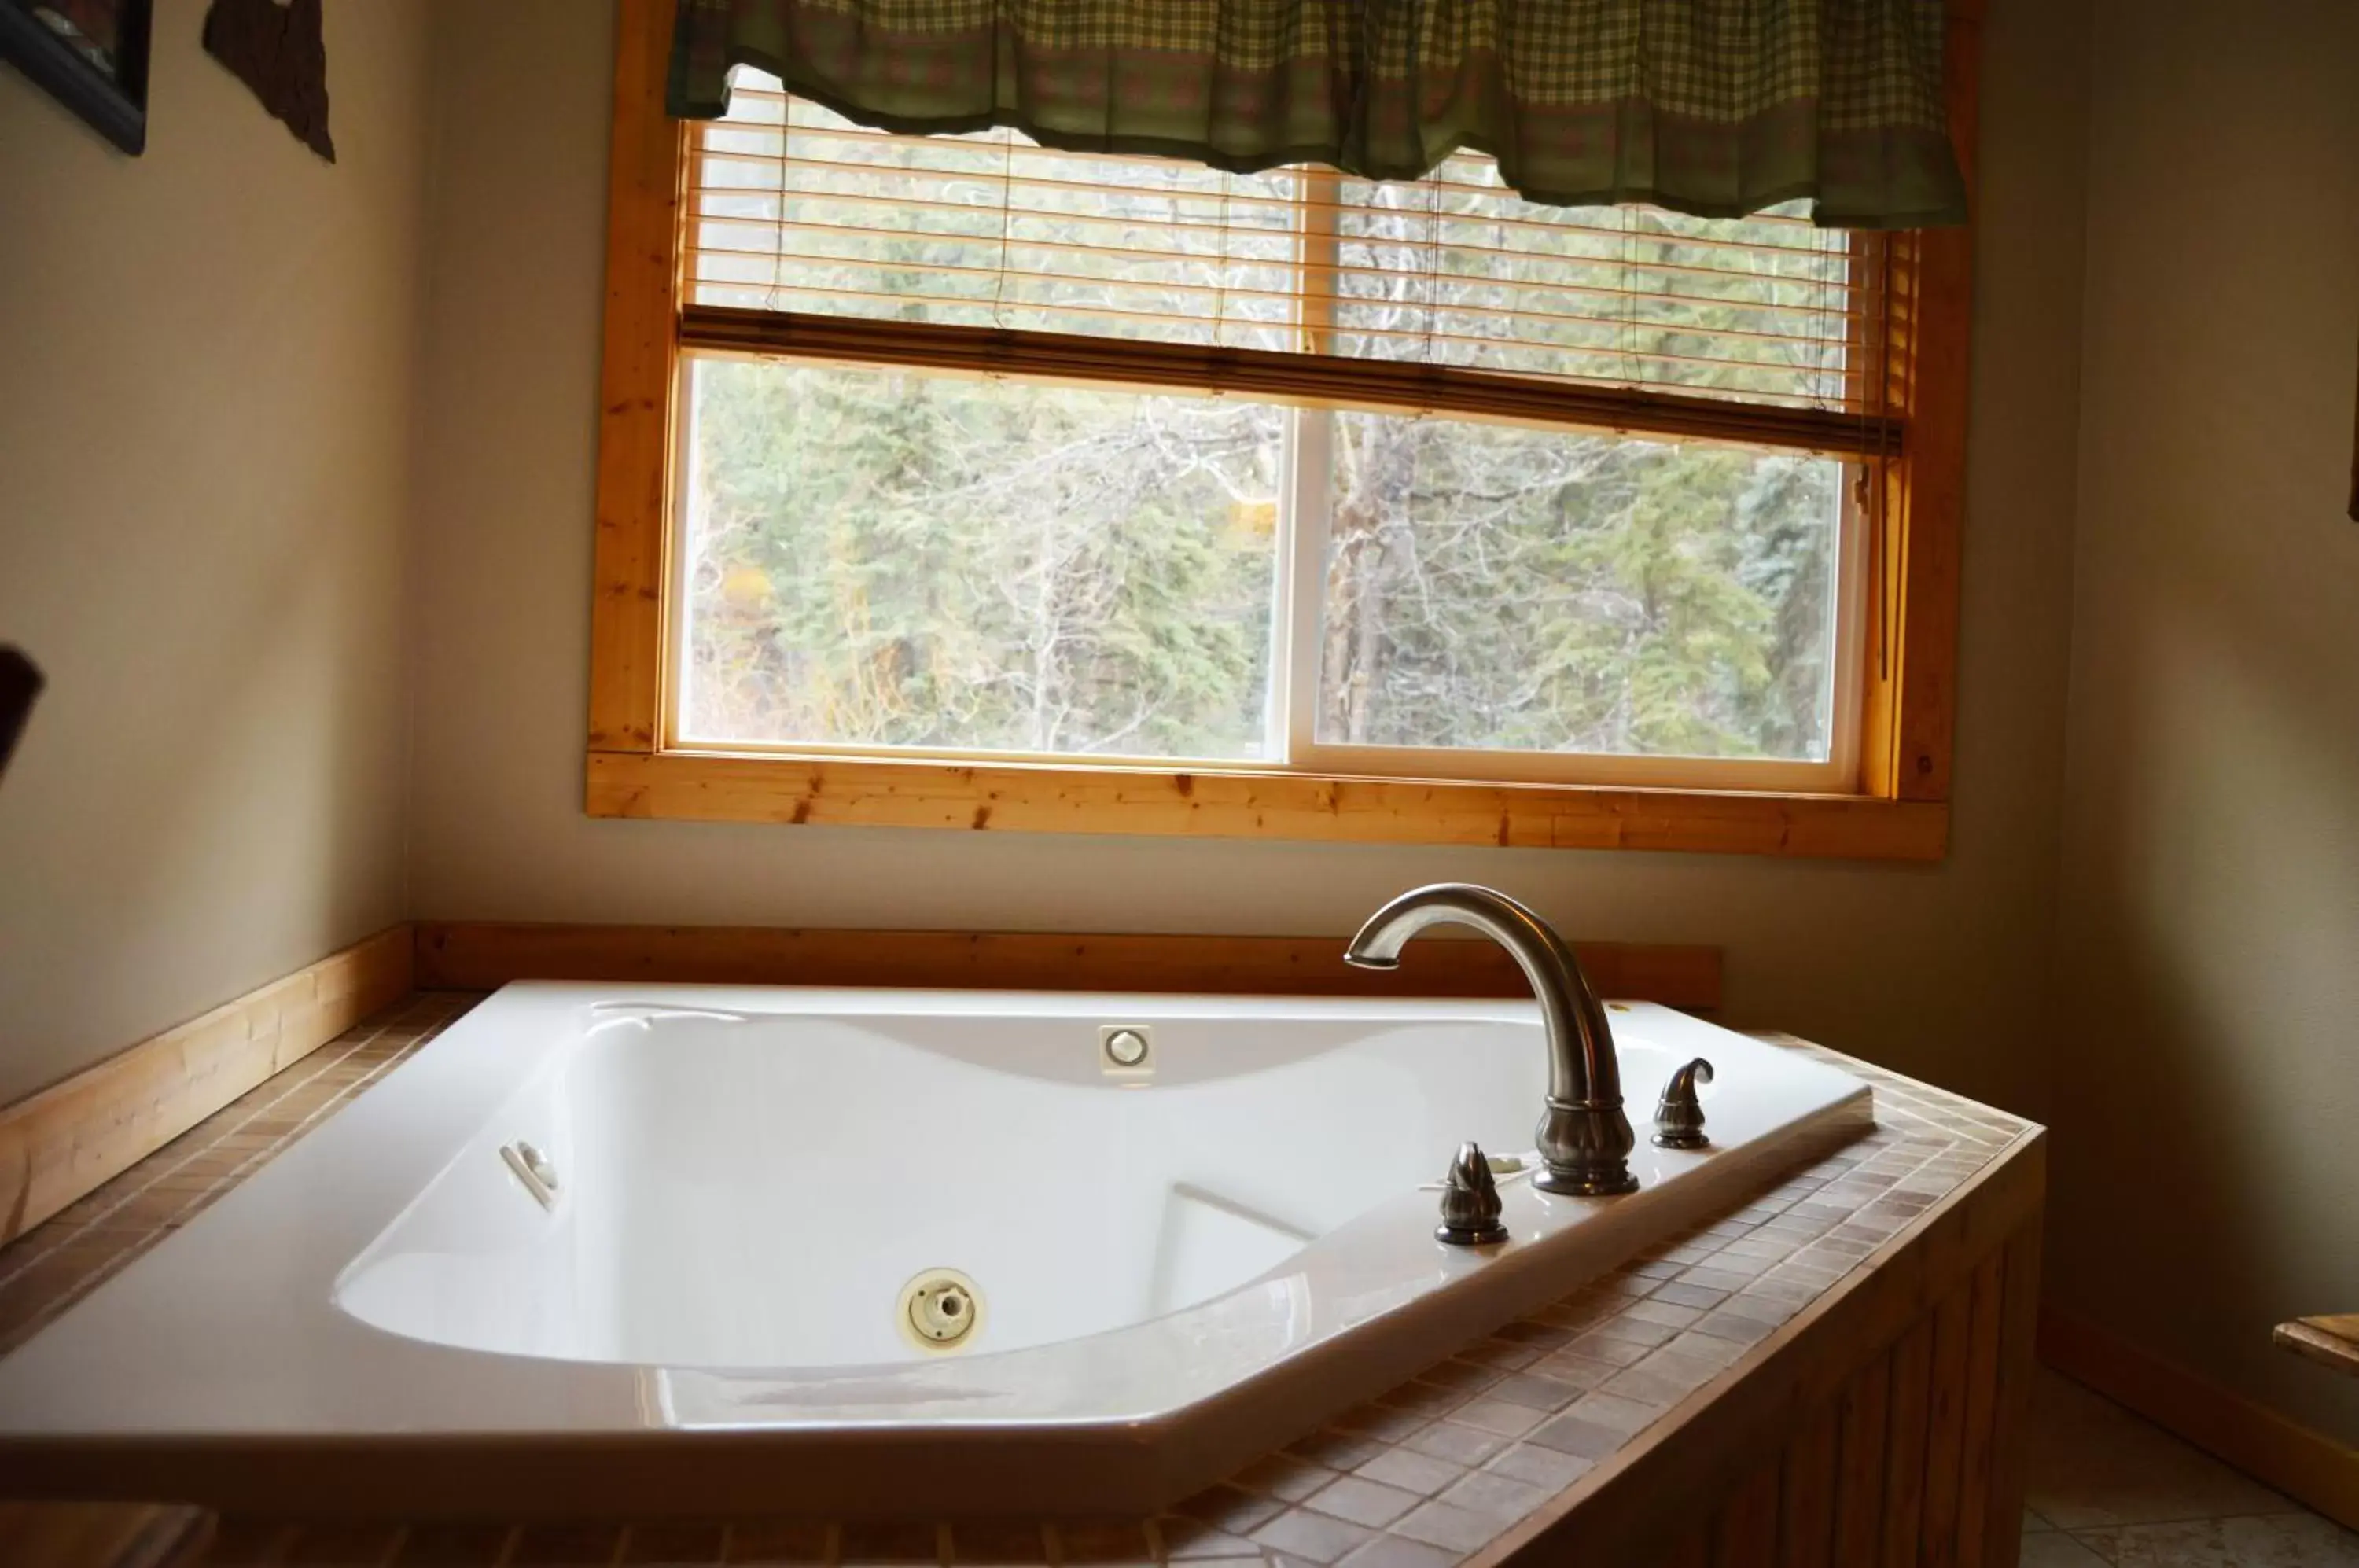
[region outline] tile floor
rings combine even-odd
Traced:
[[[2076,1383],[2045,1373],[2035,1393],[2021,1568],[2359,1568],[2359,1537],[2231,1469]]]

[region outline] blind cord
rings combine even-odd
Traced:
[[[999,127],[998,137],[1001,152],[1001,218],[999,259],[994,284],[992,317],[995,327],[1006,331],[1005,299],[1010,266],[1012,229],[1013,132],[1006,127]]]

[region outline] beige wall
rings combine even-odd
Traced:
[[[1343,933],[1383,897],[1422,879],[1487,879],[1526,896],[1582,936],[1725,943],[1737,1018],[1788,1026],[1991,1098],[2036,1107],[2056,847],[2079,312],[2080,165],[2039,148],[2079,140],[2083,57],[2076,6],[2000,0],[1992,27],[1982,282],[1955,852],[1941,867],[1903,869],[1695,855],[1352,847],[591,821],[581,811],[612,10],[585,0],[510,0],[495,8],[445,0],[434,72],[439,126],[419,515],[413,909],[423,917]]]
[[[157,16],[148,153],[126,159],[11,70],[0,66],[0,637],[27,647],[51,681],[0,794],[0,1104],[403,915],[403,579],[423,141],[424,12],[375,0],[332,0],[326,16],[338,167],[320,163],[198,47],[202,0],[161,0]]]
[[[2052,1294],[2171,1360],[2359,1443],[2359,1388],[2269,1347],[2270,1323],[2296,1313],[2359,1310],[2359,525],[2345,517],[2359,359],[2359,6],[2347,0],[2101,0],[2093,102],[2077,578],[2062,917],[2070,1029],[2059,1043]]]

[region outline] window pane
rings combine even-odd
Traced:
[[[850,367],[714,358],[690,361],[691,476],[686,499],[684,737],[707,742],[832,744],[1228,759],[1264,756],[1282,420],[1277,408],[1229,400],[1145,396]]]
[[[1842,462],[1831,458],[1355,413],[1336,414],[1334,505],[1320,662],[1319,741],[1328,744],[1826,761],[1830,752]]]

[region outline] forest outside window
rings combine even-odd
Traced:
[[[1524,202],[1485,158],[1462,153],[1419,181],[1377,182],[1314,167],[1236,175],[1175,159],[1041,148],[1010,129],[922,137],[863,128],[742,67],[725,119],[683,125],[661,114],[661,5],[632,5],[647,30],[619,69],[589,800],[594,814],[1939,856],[1944,838],[1956,468],[1962,433],[1964,250],[1954,231],[1886,235],[1815,227],[1799,206],[1732,219]]]
[[[683,517],[678,742],[692,746],[891,748],[939,755],[1010,754],[1555,778],[1647,765],[1654,778],[1772,782],[1824,789],[1843,777],[1834,697],[1859,617],[1844,598],[1844,466],[1833,459],[1353,411],[969,378],[900,369],[694,356],[687,360],[690,474]]]

